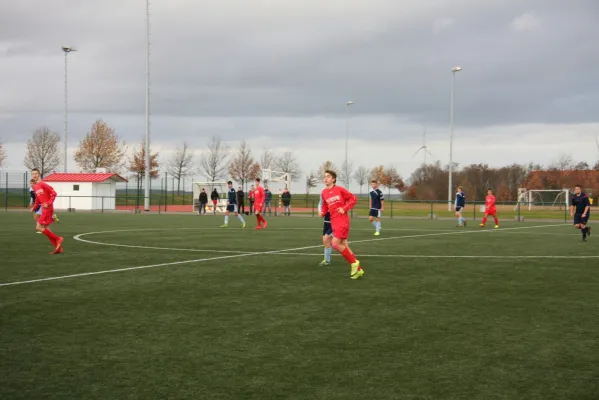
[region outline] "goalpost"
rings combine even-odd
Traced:
[[[518,188],[518,200],[516,205],[514,211],[518,209],[521,205],[526,204],[528,205],[528,210],[532,210],[533,205],[545,207],[550,207],[554,210],[557,205],[561,210],[561,206],[569,207],[570,189],[545,189],[541,190],[533,189],[529,190],[525,188]]]
[[[290,192],[291,178],[289,173],[278,171],[274,171],[270,169],[263,169],[262,172],[262,180],[263,186],[268,186],[272,194],[271,206],[274,210],[274,214],[278,216],[278,210],[282,205],[282,193],[286,187]]]
[[[193,193],[192,212],[199,212],[199,196],[203,187],[206,191],[208,200],[206,212],[216,212],[223,213],[226,211],[227,199],[222,196],[227,193],[228,188],[227,181],[217,181],[213,182],[203,181],[192,181]],[[219,199],[215,208],[211,199],[211,194],[214,189],[216,189],[219,195]]]

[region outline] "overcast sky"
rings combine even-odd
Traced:
[[[455,76],[455,128],[454,159],[462,165],[477,162],[499,165],[510,162],[550,163],[564,152],[593,163],[599,156],[594,136],[599,135],[599,3],[595,0],[410,0],[153,0],[151,4],[152,144],[164,164],[177,144],[186,139],[199,154],[211,135],[220,135],[233,146],[247,139],[257,156],[266,147],[278,152],[294,151],[305,173],[329,158],[339,165],[343,161],[346,123],[345,102],[351,99],[349,155],[356,165],[394,164],[406,179],[424,158],[412,155],[422,144],[423,123],[427,128],[427,145],[433,157],[447,163],[449,150],[449,103],[453,65],[464,69]],[[139,144],[145,131],[145,2],[141,0],[78,1],[74,0],[0,0],[0,139],[8,150],[8,171],[22,171],[25,143],[35,128],[44,125],[63,135],[64,44],[80,50],[69,55],[69,143],[70,154],[95,120],[102,117],[132,146]]]

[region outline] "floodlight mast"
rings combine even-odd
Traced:
[[[68,46],[62,46],[62,50],[64,53],[65,58],[64,63],[64,156],[64,170],[65,174],[68,170],[68,165],[67,167],[68,159],[67,155],[68,143],[68,119],[67,115],[68,111],[68,78],[67,57],[69,53],[77,50],[72,47]]]
[[[453,182],[453,147],[454,125],[454,100],[455,78],[456,73],[462,70],[462,67],[456,66],[451,70],[452,72],[451,97],[450,98],[450,139],[449,162],[449,171],[448,194],[448,210],[451,211],[452,209]]]

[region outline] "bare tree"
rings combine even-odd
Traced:
[[[248,181],[251,181],[258,177],[260,173],[260,166],[253,158],[251,150],[245,141],[242,141],[232,161],[230,162],[228,170],[231,177],[234,180],[241,183],[245,189]]]
[[[221,137],[213,136],[208,144],[207,151],[201,156],[200,163],[201,170],[209,182],[214,182],[220,178],[224,178],[227,168],[226,162],[229,152],[229,148],[222,142]]]
[[[328,160],[327,160],[320,166],[318,171],[319,175],[323,176],[326,170],[327,171],[328,170],[337,172],[337,170],[338,170],[336,166],[332,161]]]
[[[194,174],[193,163],[193,154],[190,150],[186,141],[184,141],[181,146],[177,147],[167,166],[167,171],[171,176],[178,181],[177,188],[177,193],[180,194],[181,182],[184,177]]]
[[[6,159],[6,153],[2,143],[0,143],[0,168],[3,167],[4,163]]]
[[[296,182],[300,180],[301,170],[297,161],[295,157],[292,152],[285,152],[281,157],[276,159],[275,164],[277,169],[282,172],[290,174],[290,180]]]
[[[309,194],[310,190],[311,189],[317,186],[318,180],[317,175],[315,172],[311,172],[307,175],[306,180],[306,194]]]
[[[362,194],[362,187],[366,184],[368,183],[368,170],[363,166],[359,166],[355,172],[353,176],[353,178],[358,184],[360,188],[360,194]]]
[[[261,169],[270,169],[274,166],[275,162],[275,157],[272,151],[267,149],[263,151],[263,152],[260,159],[260,163]]]
[[[351,182],[351,181],[353,169],[353,163],[350,161],[344,161],[341,167],[339,176],[340,180],[344,185],[348,190]]]
[[[60,136],[58,134],[51,131],[46,127],[42,127],[35,130],[31,138],[27,143],[27,152],[24,161],[25,166],[30,169],[37,168],[39,169],[42,176],[44,176],[48,171],[53,170],[60,165],[61,157],[61,153],[59,149]]]
[[[91,172],[98,168],[105,168],[110,172],[118,173],[124,167],[124,158],[126,150],[124,141],[121,142],[113,129],[100,119],[93,124],[91,129],[80,143],[78,148],[75,153],[74,157],[75,161],[80,168],[87,172]]]

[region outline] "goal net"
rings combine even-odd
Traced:
[[[518,191],[518,202],[514,209],[516,210],[520,207],[525,207],[529,210],[541,208],[552,210],[562,210],[569,207],[570,195],[570,189],[546,189],[540,190],[534,189],[528,190],[524,188],[520,188]]]
[[[200,212],[199,205],[200,207],[199,197],[203,188],[207,194],[208,200],[206,208],[206,212],[213,212],[222,213],[226,212],[227,198],[226,199],[228,187],[227,182],[223,181],[208,182],[206,181],[196,181],[192,182],[193,192],[192,212]],[[211,195],[215,188],[219,197],[219,198],[215,207],[212,201]]]
[[[290,187],[291,182],[289,174],[281,171],[275,171],[268,169],[264,169],[262,172],[262,182],[264,187],[269,189],[272,194],[271,204],[272,212],[276,215],[282,211],[283,207],[281,197],[285,189],[291,190]],[[266,208],[266,212],[271,211]]]

